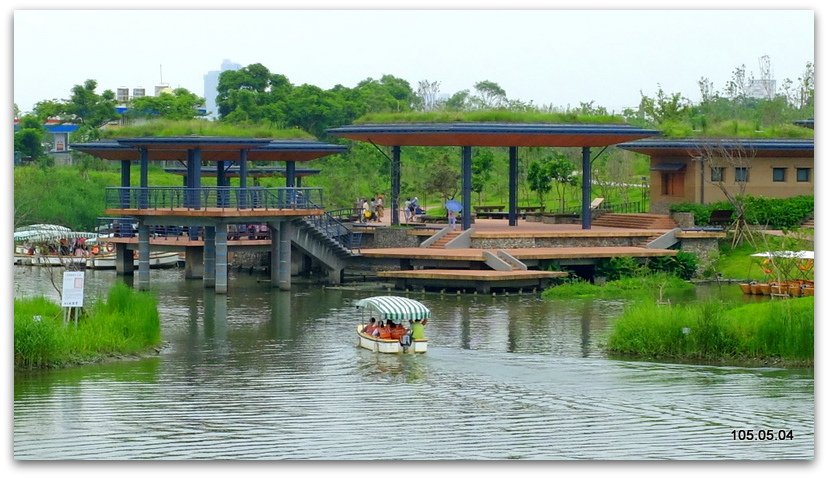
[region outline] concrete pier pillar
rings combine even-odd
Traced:
[[[281,290],[290,290],[291,286],[291,233],[292,226],[290,222],[285,221],[280,224],[278,240],[279,240],[278,261],[278,285]]]
[[[203,253],[204,273],[203,281],[206,288],[212,288],[216,286],[216,228],[211,226],[204,227],[204,249]]]
[[[139,257],[138,272],[138,290],[148,290],[149,288],[150,274],[149,261],[150,255],[149,232],[149,226],[139,222],[138,231],[138,253]]]
[[[271,243],[270,248],[269,266],[270,274],[271,287],[275,287],[278,285],[279,277],[279,243],[280,231],[279,222],[272,223],[267,223],[270,230]]]
[[[218,228],[214,228],[214,283],[216,294],[226,294],[228,290],[228,254],[226,227],[222,226]]]
[[[201,279],[204,275],[204,254],[203,247],[197,246],[187,246],[185,249],[185,278],[190,279]]]
[[[116,275],[128,275],[130,276],[134,274],[134,262],[133,251],[127,249],[127,244],[117,243],[119,244],[115,244],[115,250],[116,258],[115,262],[116,270]]]

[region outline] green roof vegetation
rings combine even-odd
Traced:
[[[398,113],[369,113],[355,120],[354,124],[381,123],[426,123],[481,122],[506,123],[537,123],[560,124],[624,124],[625,120],[621,116],[607,115],[590,115],[570,113],[549,113],[533,111],[511,111],[503,109],[495,110],[455,111],[406,112]]]
[[[690,122],[665,121],[656,127],[662,131],[664,137],[676,139],[681,138],[717,138],[740,139],[802,139],[814,137],[814,130],[792,124],[781,124],[759,127],[754,122],[746,121],[730,120],[707,125],[703,125],[694,127]]]
[[[196,136],[225,137],[263,138],[291,139],[315,139],[312,135],[298,128],[280,129],[264,124],[227,123],[197,119],[180,121],[160,119],[131,125],[110,127],[101,130],[101,138],[155,137]]]

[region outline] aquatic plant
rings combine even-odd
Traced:
[[[651,301],[633,303],[614,324],[606,345],[607,351],[646,358],[692,360],[753,360],[772,361],[781,360],[797,364],[812,364],[814,355],[814,298],[809,297],[742,305],[713,301],[668,307],[660,306]]]
[[[160,343],[160,322],[156,299],[148,293],[135,291],[120,281],[109,291],[106,301],[97,301],[84,310],[77,324],[63,324],[63,310],[56,304],[42,297],[14,300],[14,362],[16,368],[44,368],[97,359],[116,354],[136,354]]]

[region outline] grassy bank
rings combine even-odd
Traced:
[[[545,299],[600,298],[637,299],[649,299],[658,300],[663,293],[664,296],[693,290],[693,285],[675,276],[664,274],[653,274],[639,277],[629,277],[607,282],[602,285],[596,285],[583,281],[578,281],[566,283],[546,289],[542,294]]]
[[[715,301],[668,307],[659,306],[649,302],[635,303],[627,309],[614,325],[607,342],[607,351],[645,358],[711,361],[720,362],[760,361],[764,363],[781,362],[790,365],[813,366],[814,348],[814,298],[787,299],[744,305],[728,304]]]
[[[155,298],[148,294],[135,291],[123,283],[118,283],[110,290],[106,300],[97,302],[85,309],[76,327],[74,323],[63,325],[63,312],[59,305],[44,298],[14,299],[14,363],[16,369],[50,368],[103,359],[110,356],[136,354],[160,344],[160,322]]]

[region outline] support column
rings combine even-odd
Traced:
[[[461,168],[462,180],[462,226],[463,230],[469,230],[471,223],[471,194],[472,188],[471,179],[472,175],[471,166],[471,146],[462,146],[462,164]]]
[[[140,183],[139,208],[149,208],[148,176],[148,150],[145,148],[140,148]]]
[[[216,166],[217,170],[217,187],[219,188],[217,194],[217,205],[221,207],[225,207],[229,206],[228,195],[227,189],[221,189],[229,187],[227,176],[226,177],[225,161],[218,161]]]
[[[127,160],[121,160],[121,186],[120,201],[120,209],[129,209],[129,190],[126,188],[130,188],[131,184],[130,171],[131,173],[131,162]]]
[[[193,176],[192,181],[193,187],[195,189],[193,209],[201,209],[201,159],[202,157],[200,148],[197,148],[192,151],[192,156],[191,158],[193,163],[192,172]]]
[[[296,166],[294,161],[286,161],[286,170],[285,174],[286,180],[286,187],[291,188],[296,187],[295,184],[296,175],[295,170]]]
[[[239,171],[239,190],[238,192],[239,196],[237,200],[238,207],[243,209],[247,207],[247,190],[248,168],[247,160],[248,156],[248,150],[240,150]]]
[[[582,205],[581,211],[582,223],[582,229],[586,230],[591,228],[591,213],[590,209],[591,201],[591,172],[590,149],[589,147],[583,147],[582,150]]]
[[[201,279],[204,275],[204,248],[199,246],[185,246],[185,278],[190,279]]]
[[[226,226],[220,222],[214,229],[214,272],[215,290],[216,294],[226,294],[228,290],[228,254]]]
[[[216,239],[217,235],[215,226],[205,226],[204,231],[204,250],[203,254],[204,270],[203,282],[205,288],[212,288],[216,287],[216,282],[217,272],[216,267],[217,263],[216,250]]]
[[[130,276],[134,274],[134,256],[133,252],[127,248],[127,244],[119,243],[115,243],[115,253],[116,257],[115,261],[116,271],[116,275],[128,275]]]
[[[138,227],[138,246],[139,260],[138,269],[138,290],[148,290],[150,277],[148,276],[150,271],[149,266],[150,246],[149,241],[149,226],[142,221],[140,221]]]
[[[271,287],[276,287],[279,282],[279,249],[280,227],[281,222],[268,223],[271,238],[269,263]]]
[[[292,226],[289,221],[283,221],[280,225],[278,238],[279,242],[278,261],[278,285],[281,290],[289,290],[291,286],[291,243],[290,239]]]
[[[393,146],[392,149],[391,176],[391,202],[390,206],[391,210],[391,225],[400,225],[399,211],[400,207],[399,195],[400,197],[401,171],[401,146]],[[361,215],[361,210],[357,212]]]
[[[509,147],[509,163],[508,186],[509,192],[508,215],[509,226],[518,226],[517,203],[517,190],[518,168],[518,147]]]

